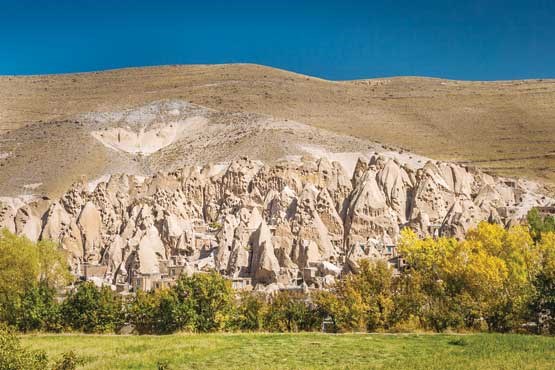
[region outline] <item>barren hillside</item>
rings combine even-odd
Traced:
[[[172,66],[126,69],[94,73],[15,77],[0,77],[0,186],[1,190],[12,189],[7,183],[28,184],[31,178],[17,179],[27,167],[44,178],[55,176],[54,183],[45,190],[59,193],[82,172],[91,175],[101,173],[115,161],[123,162],[129,168],[145,165],[129,157],[111,158],[100,141],[91,141],[83,115],[92,112],[118,112],[147,105],[155,101],[168,100],[186,101],[220,112],[220,123],[226,124],[234,121],[229,112],[239,112],[242,120],[254,112],[257,123],[265,122],[261,117],[300,122],[313,127],[404,148],[432,158],[470,163],[503,175],[523,176],[553,184],[555,180],[555,80],[487,82],[467,82],[436,79],[407,77],[341,82],[328,81],[261,66],[237,64],[205,66]],[[255,149],[257,145],[245,144],[244,150]],[[172,156],[185,156],[174,148]],[[48,162],[52,168],[46,168],[43,164]],[[278,149],[279,143],[272,143]]]

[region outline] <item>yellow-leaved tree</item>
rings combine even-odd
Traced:
[[[425,326],[441,331],[450,328],[479,328],[483,320],[486,324],[489,330],[506,331],[516,327],[523,319],[527,304],[534,291],[533,281],[538,267],[538,253],[526,228],[518,226],[506,230],[502,226],[483,222],[468,232],[465,240],[460,241],[453,238],[418,239],[415,233],[408,229],[403,230],[399,250],[411,268],[407,274],[419,282],[419,289],[425,298],[420,306],[419,316]]]
[[[395,303],[395,290],[393,286],[396,282],[393,276],[393,270],[384,260],[372,261],[364,259],[359,261],[360,269],[358,273],[348,275],[339,281],[331,291],[318,292],[315,296],[315,303],[323,313],[330,316],[338,331],[374,331],[380,329],[388,329],[394,325],[397,316],[394,311]]]

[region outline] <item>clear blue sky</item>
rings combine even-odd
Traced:
[[[99,70],[131,66],[174,64],[248,62],[268,65],[331,79],[344,79],[404,75],[418,75],[473,80],[482,80],[555,77],[555,0],[493,0],[367,1],[345,0],[338,1],[214,0],[195,1],[149,0],[0,0],[0,74],[40,74]]]

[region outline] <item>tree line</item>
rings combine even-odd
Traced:
[[[407,265],[402,271],[394,271],[387,262],[379,260],[360,260],[358,272],[343,276],[331,289],[306,293],[299,291],[280,291],[272,295],[233,291],[230,281],[215,272],[180,277],[174,286],[149,292],[139,291],[133,296],[123,296],[106,287],[99,288],[89,281],[79,284],[61,300],[57,294],[59,288],[68,284],[70,278],[64,256],[54,243],[46,242],[32,243],[28,240],[3,231],[0,237],[0,321],[22,332],[39,331],[59,332],[116,333],[126,326],[132,326],[138,334],[166,334],[180,331],[201,332],[234,331],[275,331],[279,332],[318,331],[325,320],[328,330],[339,332],[362,331],[394,332],[423,330],[446,331],[530,332],[555,335],[555,223],[552,217],[543,218],[534,210],[528,214],[527,225],[506,228],[484,222],[468,232],[464,240],[444,237],[420,239],[409,229],[404,229],[398,248]]]

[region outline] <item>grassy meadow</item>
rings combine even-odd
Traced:
[[[481,334],[460,335],[408,334],[354,334],[332,335],[311,333],[293,334],[181,334],[158,336],[72,335],[25,335],[21,337],[23,345],[31,349],[44,350],[52,357],[73,350],[85,360],[84,369],[311,369],[553,369],[555,365],[555,338],[523,335]]]

